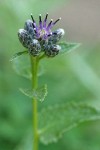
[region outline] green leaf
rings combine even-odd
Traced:
[[[58,139],[61,138],[63,133],[71,129],[76,126],[80,123],[87,121],[96,120],[96,119],[100,119],[100,112],[98,111],[94,108],[85,104],[78,104],[72,103],[68,103],[66,104],[58,105],[46,108],[42,110],[39,114],[39,127],[40,141],[45,144],[51,143],[53,142],[57,142]]]
[[[43,102],[45,98],[47,95],[47,85],[45,85],[41,87],[36,89],[37,90],[28,89],[24,89],[20,88],[20,91],[25,95],[31,98],[35,98],[40,101]]]
[[[25,55],[23,57],[23,55],[18,57],[12,61],[13,67],[13,68],[17,74],[26,78],[31,79],[32,75],[31,70],[31,66],[30,59],[29,55]]]
[[[58,44],[62,47],[61,48],[60,54],[64,53],[68,53],[72,51],[73,50],[74,50],[80,46],[82,44],[80,43],[70,43],[62,42]]]
[[[27,54],[29,52],[27,51],[21,51],[23,52],[19,52],[15,54],[14,54],[10,60],[11,61],[12,61],[18,57],[24,54]]]
[[[17,59],[13,59],[12,64],[13,64],[13,68],[17,74],[24,77],[28,79],[31,79],[32,78],[31,67],[30,56],[28,55],[23,55],[25,56],[22,55],[18,57],[15,58]],[[44,69],[42,65],[40,63],[38,71],[38,76],[40,76],[44,73]]]

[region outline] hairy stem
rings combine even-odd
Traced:
[[[38,141],[39,139],[38,134],[38,106],[37,102],[38,102],[36,98],[33,98],[33,131],[34,137],[33,135],[34,139],[33,146],[33,150],[38,150]],[[37,75],[38,71],[38,65],[39,61],[38,57],[34,57],[30,56],[31,57],[31,61],[32,73],[32,84],[33,90],[37,89],[38,85],[38,79]]]

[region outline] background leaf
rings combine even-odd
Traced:
[[[20,143],[14,150],[32,150],[33,146],[33,138],[32,131],[31,133],[29,129],[28,132],[24,137],[22,141]]]
[[[58,44],[62,47],[61,48],[60,54],[64,53],[68,53],[72,51],[73,50],[74,50],[80,46],[82,44],[78,43],[72,43],[62,42]]]
[[[45,98],[47,95],[47,85],[45,85],[35,90],[29,89],[24,89],[20,88],[20,91],[25,95],[31,98],[35,98],[40,101],[43,102]]]
[[[47,144],[53,142],[57,142],[57,140],[61,137],[63,133],[71,129],[76,126],[80,123],[86,121],[100,119],[100,112],[98,111],[94,108],[90,106],[88,106],[84,104],[67,103],[67,104],[58,105],[51,107],[49,107],[43,110],[39,113],[39,119],[40,117],[39,124],[39,128],[40,140],[45,144]]]

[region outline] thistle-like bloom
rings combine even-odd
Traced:
[[[25,23],[24,29],[19,29],[18,34],[19,39],[23,46],[27,48],[29,53],[34,56],[38,56],[40,53],[44,52],[46,56],[51,57],[53,57],[57,55],[61,49],[61,47],[57,44],[61,38],[62,38],[64,34],[64,30],[63,29],[59,29],[57,30],[52,32],[52,30],[51,30],[54,25],[60,20],[61,20],[61,18],[57,19],[54,23],[52,18],[49,24],[47,24],[48,13],[47,13],[45,18],[43,22],[40,14],[39,16],[39,25],[38,27],[34,19],[32,13],[31,16],[32,20],[27,20]]]

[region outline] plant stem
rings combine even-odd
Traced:
[[[39,140],[38,133],[38,108],[37,99],[35,98],[33,98],[33,131],[34,137],[33,135],[34,139],[33,146],[33,150],[38,150],[38,138]],[[32,73],[32,84],[33,90],[37,89],[38,85],[38,76],[37,78],[38,66],[39,61],[38,57],[29,56],[31,57],[31,61]]]

